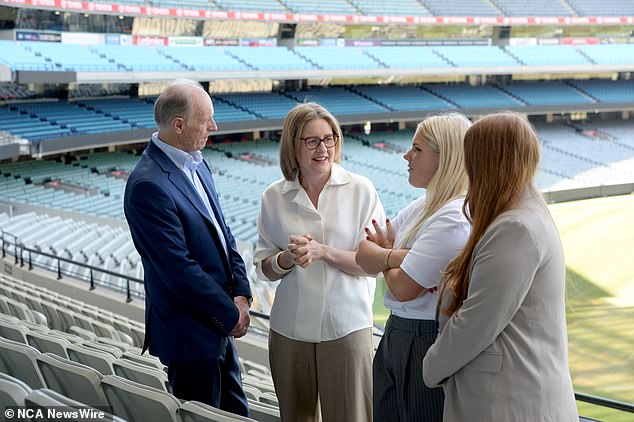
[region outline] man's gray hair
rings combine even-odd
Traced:
[[[163,92],[158,97],[154,105],[154,118],[159,130],[166,129],[174,118],[178,116],[187,117],[191,111],[191,88],[198,88],[203,89],[201,85],[196,81],[184,78],[180,78],[171,82]]]

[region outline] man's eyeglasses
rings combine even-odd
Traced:
[[[338,134],[330,134],[332,135],[327,135],[322,138],[317,137],[313,137],[299,138],[301,140],[305,143],[307,149],[312,150],[316,149],[323,141],[325,148],[331,148],[336,145],[339,138]]]

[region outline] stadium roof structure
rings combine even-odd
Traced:
[[[390,13],[382,15],[363,13],[357,2],[342,1],[351,7],[343,10],[359,10],[359,13],[314,13],[307,9],[290,6],[281,12],[258,10],[255,2],[250,2],[246,9],[237,2],[173,2],[128,0],[120,3],[62,0],[0,0],[0,5],[92,14],[106,14],[128,16],[139,16],[165,18],[182,18],[202,20],[246,20],[276,22],[301,22],[355,24],[403,24],[426,25],[496,25],[500,26],[515,25],[627,25],[634,24],[634,9],[625,2],[620,8],[618,0],[609,2],[616,4],[616,9],[612,8],[593,7],[587,10],[580,7],[569,7],[563,10],[561,16],[549,16],[549,12],[540,10],[545,16],[529,14],[521,15],[508,11],[503,7],[504,1],[490,2],[495,8],[479,16],[476,11],[484,9],[475,8],[476,14],[461,12],[465,3],[471,4],[484,3],[479,0],[460,0],[453,9],[436,8],[437,1],[428,0],[420,2],[426,7],[429,15],[422,15],[413,10],[409,16],[407,11],[398,10],[398,6]],[[263,1],[262,10],[266,8]]]

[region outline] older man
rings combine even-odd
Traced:
[[[142,259],[145,276],[146,306],[146,329],[144,349],[157,356],[168,366],[168,377],[174,393],[179,399],[200,401],[243,416],[248,414],[247,400],[242,389],[237,352],[233,340],[246,334],[250,322],[249,309],[251,293],[243,261],[237,250],[235,240],[224,220],[210,170],[201,153],[209,135],[218,129],[213,117],[214,109],[210,95],[196,82],[181,79],[171,83],[157,99],[154,108],[154,115],[158,128],[128,180],[125,192],[124,207],[134,243]]]

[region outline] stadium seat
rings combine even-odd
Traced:
[[[145,422],[149,421],[178,422],[182,422],[177,414],[180,403],[176,397],[164,391],[143,385],[116,375],[110,375],[104,377],[101,384],[114,414],[121,417],[129,422]]]
[[[26,396],[25,404],[33,408],[45,410],[52,407],[67,407],[72,409],[92,407],[80,402],[67,397],[53,390],[46,388],[41,389],[33,390]],[[115,422],[126,422],[122,419],[107,412],[106,411],[103,420]],[[64,420],[68,422],[84,422],[90,419],[81,417],[76,419],[71,417],[65,417]],[[104,410],[96,409],[102,411]]]
[[[124,358],[146,366],[148,366],[161,371],[166,372],[167,370],[166,366],[162,363],[158,357],[148,354],[150,353],[140,354],[141,350],[131,349],[124,352],[122,356]]]
[[[37,359],[40,354],[40,352],[32,346],[13,341],[8,339],[0,338],[0,360],[6,373],[23,381],[33,389],[38,388],[45,387],[46,385],[37,363]]]
[[[270,405],[265,403],[249,401],[249,407],[250,417],[260,422],[279,422],[281,419],[279,409],[277,406]]]
[[[0,336],[11,340],[25,344],[28,344],[27,337],[26,337],[30,330],[25,325],[21,324],[19,320],[12,321],[6,320],[3,317],[0,321]]]
[[[69,328],[69,332],[82,338],[85,340],[94,340],[97,338],[97,334],[90,330],[85,329],[77,326],[73,326]]]
[[[20,380],[7,374],[0,372],[0,408],[11,406],[24,406],[26,397],[32,390],[27,384]]]
[[[195,401],[187,401],[181,405],[178,411],[181,417],[183,422],[215,422],[256,421],[253,419],[235,414],[216,408],[207,404]]]
[[[248,399],[258,402],[262,393],[257,387],[250,385],[246,383],[243,383],[243,389]]]
[[[110,353],[88,347],[81,344],[72,344],[67,347],[67,352],[70,360],[84,364],[97,370],[103,375],[114,375],[114,371],[113,364],[117,359]]]
[[[138,363],[128,359],[119,359],[112,363],[115,373],[115,374],[125,378],[166,392],[171,393],[171,387],[166,373],[155,368]]]
[[[279,403],[276,394],[273,392],[263,392],[260,397],[259,401],[263,403],[271,405],[275,407],[279,407]]]
[[[42,325],[47,325],[46,317],[42,314],[29,308],[26,304],[10,298],[6,298],[6,302],[12,315],[13,315],[22,320],[31,323]]]
[[[57,305],[47,300],[41,300],[40,305],[43,312],[47,318],[48,326],[53,329],[62,330],[65,328],[63,324],[59,314]]]
[[[51,353],[44,353],[39,356],[37,360],[39,367],[48,387],[70,398],[94,407],[103,406],[107,406],[108,402],[100,386],[102,375],[95,369],[85,365],[58,356]]]
[[[83,341],[82,345],[89,348],[105,352],[110,354],[116,358],[120,358],[124,353],[120,349],[116,347],[111,345],[105,344],[95,341]]]
[[[61,324],[61,331],[67,331],[73,326],[82,326],[77,322],[75,317],[76,313],[70,309],[65,308],[62,306],[57,305],[57,310]]]
[[[119,349],[122,353],[129,350],[134,348],[135,347],[130,344],[126,343],[111,338],[105,337],[98,337],[94,340],[98,343],[110,346]]]
[[[68,359],[68,355],[66,349],[71,343],[69,340],[47,333],[32,331],[26,334],[28,343],[29,344],[37,349],[42,353],[52,353],[63,358]]]

